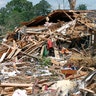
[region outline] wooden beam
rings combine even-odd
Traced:
[[[54,49],[55,57],[58,58],[60,58],[59,52],[55,47]]]
[[[73,20],[70,15],[69,15],[64,11],[63,11],[69,18],[69,19],[73,21]]]
[[[92,90],[86,88],[82,88],[84,89],[81,89],[81,91],[86,91],[94,94],[96,93]]]
[[[34,85],[32,84],[24,84],[12,83],[2,83],[1,82],[0,87],[30,87]]]

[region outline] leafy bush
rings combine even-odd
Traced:
[[[41,57],[43,58],[39,59],[39,62],[41,66],[47,66],[51,65],[51,61],[50,58],[45,57]]]

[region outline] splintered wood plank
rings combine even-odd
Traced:
[[[44,47],[43,45],[41,51],[40,56],[43,56],[44,48]]]
[[[64,74],[76,74],[78,72],[75,70],[62,70],[60,71]]]
[[[92,90],[85,88],[81,88],[81,91],[86,91],[94,94],[96,93]]]
[[[60,64],[61,63],[53,59],[51,59],[51,62],[54,64],[59,66]]]
[[[54,48],[55,57],[58,58],[60,58],[59,53],[58,49],[57,51],[56,48]]]
[[[77,74],[73,75],[75,76],[71,75],[65,78],[68,79],[75,79],[79,78],[79,79],[83,76],[85,76],[89,74],[86,72],[80,71],[79,75],[77,71]]]
[[[33,47],[32,50],[29,52],[27,53],[30,54],[34,52],[36,51],[34,50],[36,50],[42,46],[43,45],[38,45],[40,46],[36,46],[33,50]]]
[[[2,83],[1,82],[0,87],[30,87],[34,84],[24,84],[12,83]]]
[[[86,26],[91,29],[92,29],[92,25],[91,27],[89,23],[85,23],[84,21],[76,19],[78,20],[78,21]],[[94,28],[93,30],[95,30]]]
[[[7,46],[7,47],[12,49],[12,50],[6,58],[9,59],[13,56],[18,48],[16,43],[17,42],[13,41],[13,47],[9,45],[5,44],[7,43],[1,43],[6,46]]]
[[[31,46],[32,45],[33,45],[32,41],[30,44],[26,44],[23,48],[24,49]]]
[[[21,49],[17,49],[14,55],[15,57],[21,50]]]
[[[7,53],[3,53],[2,57],[0,58],[0,62],[2,62],[6,56]]]
[[[63,11],[66,15],[67,17],[68,15],[69,19],[73,21],[73,20],[69,14],[64,11]]]
[[[7,55],[8,51],[9,53],[10,47],[7,51],[7,52],[3,53],[2,57],[0,58],[0,62],[2,62],[5,58]]]
[[[15,54],[16,50],[16,48],[12,49],[12,50],[8,56],[6,57],[9,59]]]
[[[28,47],[29,48],[24,51],[26,53],[30,51],[28,50],[30,50],[35,46],[38,44],[34,44],[32,45],[31,45]]]
[[[14,39],[13,41],[13,48],[17,48],[17,45]]]
[[[35,50],[40,46],[40,48],[45,41],[40,41],[42,42],[38,42],[38,43],[33,45],[29,48],[24,51],[26,53],[31,53]]]

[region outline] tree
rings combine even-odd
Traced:
[[[0,22],[4,22],[1,24],[5,24],[5,27],[10,30],[11,30],[15,29],[13,28],[20,25],[20,22],[29,21],[31,18],[32,20],[33,15],[34,17],[33,10],[33,6],[32,2],[30,2],[26,0],[12,0],[8,3],[7,3],[6,7],[0,10],[0,14],[1,12],[0,17],[4,17],[2,18],[0,18]]]
[[[71,10],[74,10],[76,4],[76,0],[68,0],[70,7]]]
[[[51,6],[47,1],[43,0],[41,0],[39,3],[34,6],[34,12],[35,16],[40,16],[47,15],[51,10]]]
[[[8,12],[10,13],[11,12],[16,11],[20,12],[25,11],[31,11],[29,10],[33,8],[33,6],[32,2],[30,2],[26,0],[12,0],[8,3],[7,3],[6,7]]]
[[[77,8],[77,10],[87,10],[87,6],[84,4],[80,4]]]
[[[6,8],[1,8],[0,11],[0,25],[4,25],[5,24],[4,19],[6,16]]]

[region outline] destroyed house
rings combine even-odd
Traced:
[[[21,27],[15,29],[13,33],[8,33],[6,37],[3,40],[2,45],[0,52],[1,50],[0,56],[3,56],[7,58],[5,59],[9,59],[15,56],[19,53],[30,55],[35,54],[36,56],[36,54],[40,55],[42,52],[40,53],[37,52],[41,50],[43,45],[45,45],[50,38],[51,38],[53,42],[54,40],[56,44],[53,44],[58,46],[53,48],[57,48],[58,47],[60,51],[63,48],[61,47],[70,48],[75,48],[79,50],[85,49],[86,48],[90,48],[91,46],[95,46],[96,41],[95,28],[96,25],[87,17],[87,13],[88,13],[92,12],[88,10],[84,11],[65,10],[64,10],[55,10],[46,16],[39,16],[30,21],[26,22],[23,22]],[[6,55],[3,54],[5,51]],[[1,60],[2,61],[4,58]],[[4,48],[3,50],[3,46]]]
[[[87,14],[91,12],[91,11],[88,10],[84,11],[80,11],[76,10],[78,11],[68,10],[55,10],[46,16],[40,16],[36,18],[31,21],[27,22],[23,22],[22,25],[25,25],[27,27],[26,30],[27,33],[32,33],[32,31],[39,31],[37,32],[45,31],[45,30],[46,29],[46,31],[50,31],[49,30],[49,28],[52,32],[56,32],[56,30],[59,34],[60,35],[56,35],[54,36],[58,38],[58,41],[65,42],[66,42],[70,43],[68,47],[69,48],[77,47],[75,48],[80,49],[82,49],[82,46],[85,46],[86,49],[88,47],[95,44],[96,43],[95,36],[96,38],[95,34],[95,30],[96,32],[95,27],[96,25],[94,24],[92,20],[90,20],[87,16]],[[48,21],[49,24],[47,28],[45,28],[46,27],[43,25],[47,25],[46,22],[47,22],[46,18],[47,16],[49,20]]]

